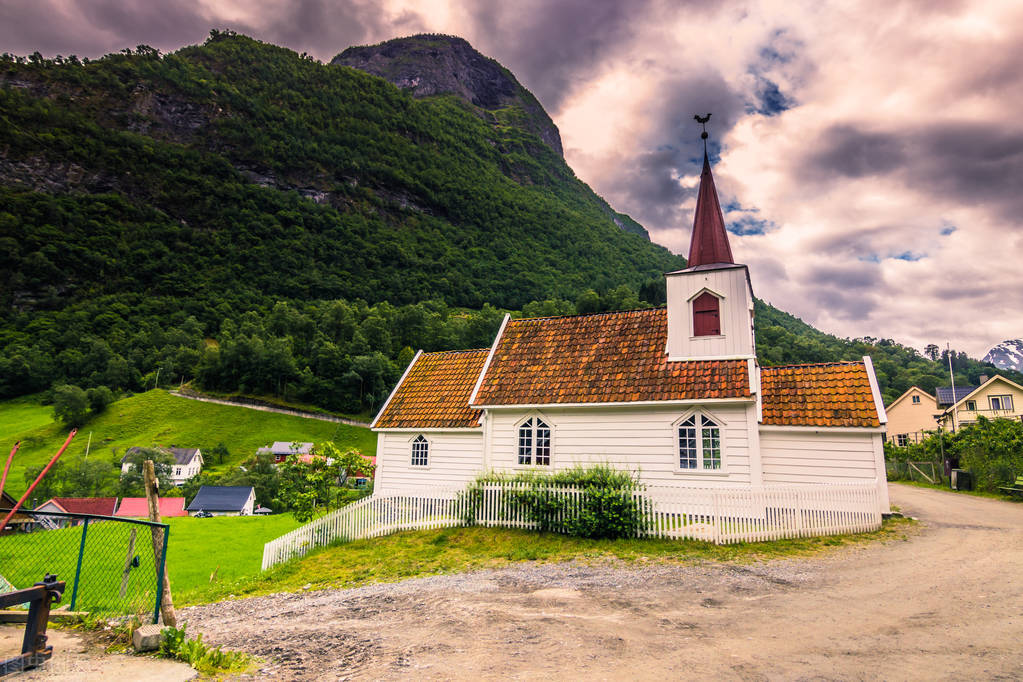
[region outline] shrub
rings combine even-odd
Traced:
[[[974,476],[976,488],[994,492],[1000,486],[1011,484],[1015,476],[1023,474],[1023,423],[1016,421],[1002,418],[991,420],[979,416],[977,423],[962,427],[956,435],[953,448],[960,461],[961,466],[969,469]]]
[[[598,465],[588,468],[579,467],[561,472],[525,472],[512,475],[497,473],[482,474],[464,491],[469,501],[467,522],[472,524],[478,516],[484,502],[484,486],[491,484],[507,484],[505,495],[509,504],[500,513],[505,515],[520,514],[540,531],[560,533],[588,538],[611,538],[636,537],[645,527],[645,515],[634,493],[643,488],[632,473],[617,470],[607,465]],[[578,495],[568,494],[565,490],[578,490]]]

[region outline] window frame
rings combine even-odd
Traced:
[[[724,311],[725,296],[709,288],[705,287],[691,295],[687,301],[690,338],[692,340],[707,339],[720,339],[725,337],[727,333]],[[696,330],[696,300],[702,297],[705,293],[717,299],[718,315],[718,334],[697,335]]]
[[[989,406],[992,411],[1013,411],[1013,402],[1011,394],[1001,394],[999,395],[992,395],[988,396]],[[999,401],[999,407],[994,407],[994,401]]]
[[[909,443],[909,435],[906,433],[896,434],[896,445],[899,447],[907,447]]]
[[[728,451],[725,434],[727,422],[718,415],[703,409],[692,409],[683,414],[671,424],[673,463],[674,474],[690,474],[700,476],[719,476],[728,475]],[[694,438],[696,447],[694,468],[683,468],[682,463],[681,430],[691,418],[694,422],[695,431]],[[717,447],[719,464],[718,468],[709,468],[705,466],[707,460],[704,455],[705,436],[703,432],[705,428],[703,420],[711,421],[712,428],[717,428]]]
[[[921,399],[919,395],[914,395],[912,396],[911,397],[911,403],[914,404],[921,404]]]
[[[965,403],[965,409],[969,411],[977,411],[976,400],[966,400]]]
[[[420,432],[409,439],[410,449],[410,453],[409,466],[417,470],[424,470],[430,468],[432,460],[430,454],[432,447],[432,441]],[[419,442],[425,444],[425,462],[421,464],[416,464],[416,447]]]
[[[528,414],[516,422],[514,426],[514,434],[515,450],[513,455],[515,467],[526,469],[534,469],[541,468],[545,470],[553,470],[555,462],[555,444],[554,440],[555,426],[551,420],[545,415],[536,412]],[[538,442],[537,433],[541,423],[547,430],[547,463],[541,464],[536,462]],[[529,447],[530,449],[529,462],[522,462],[521,450],[522,446],[522,429],[531,422]]]

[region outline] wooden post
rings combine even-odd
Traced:
[[[158,482],[155,472],[153,460],[145,460],[144,465],[144,478],[149,510],[149,520],[160,524],[161,520],[158,503]],[[171,627],[176,627],[176,619],[168,576],[168,572],[165,567],[163,578],[163,585],[161,607],[164,625]],[[163,529],[152,527],[152,539],[154,555],[154,562],[158,562],[163,553]]]
[[[125,597],[133,558],[137,534],[137,527],[133,527],[130,534],[129,543],[122,575],[122,579],[119,594],[122,599]]]

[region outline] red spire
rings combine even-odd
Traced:
[[[701,177],[688,260],[688,267],[718,263],[734,264],[725,227],[723,216],[710,167],[709,160],[705,151],[704,163]]]

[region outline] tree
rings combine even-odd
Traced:
[[[223,442],[219,442],[217,446],[211,448],[208,452],[210,459],[216,459],[217,463],[222,465],[230,456],[229,450]]]
[[[145,489],[142,463],[148,460],[153,460],[155,471],[161,491],[169,491],[173,486],[172,472],[176,461],[173,454],[163,448],[148,448],[140,447],[134,448],[125,457],[122,464],[126,463],[131,465],[128,470],[122,472],[117,488],[117,494],[121,497],[140,497],[145,495]]]
[[[86,396],[89,404],[90,410],[93,415],[103,412],[110,403],[113,402],[114,397],[112,392],[107,386],[100,386],[86,390]]]
[[[63,385],[55,388],[53,394],[53,414],[55,418],[69,427],[76,428],[84,424],[89,414],[89,402],[86,392],[78,386],[70,385]]]
[[[939,354],[940,350],[937,345],[932,343],[927,345],[924,350],[924,354],[928,357],[933,361],[937,361]]]

